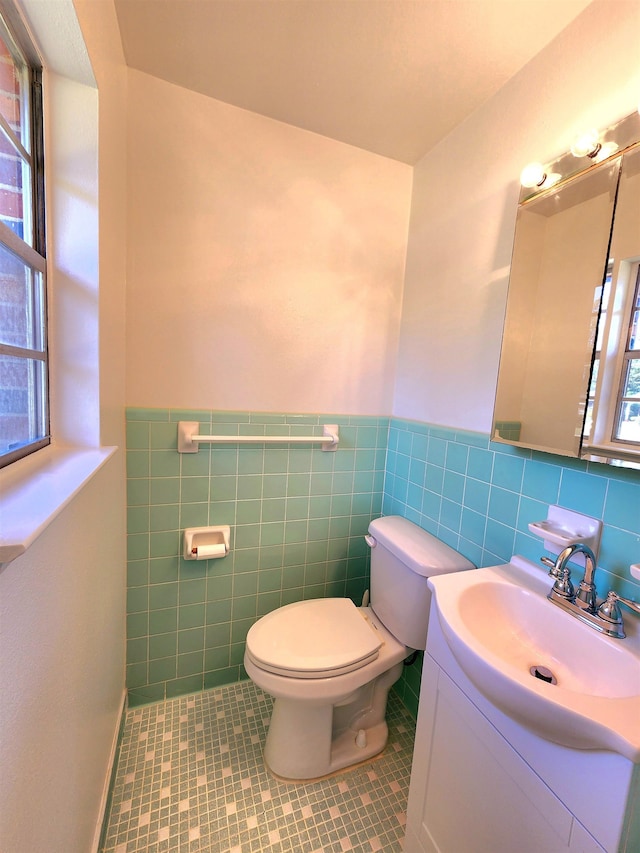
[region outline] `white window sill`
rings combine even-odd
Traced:
[[[8,563],[25,552],[28,548],[91,478],[113,454],[117,448],[111,447],[90,449],[49,447],[13,464],[0,472],[0,564]]]
[[[607,444],[591,445],[583,444],[582,451],[583,456],[587,454],[590,456],[602,457],[613,460],[622,460],[640,465],[640,449],[633,448],[633,445]]]

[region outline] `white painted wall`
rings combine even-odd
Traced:
[[[9,853],[89,853],[94,838],[122,697],[124,664],[123,641],[124,600],[122,567],[118,564],[121,537],[119,502],[120,478],[117,464],[110,460],[24,555],[3,568],[0,574],[0,765],[0,849]]]
[[[640,91],[638,48],[640,41],[640,4],[637,0],[595,1],[548,47],[535,58],[494,97],[416,165],[394,404],[394,415],[465,429],[490,431],[518,194],[518,177],[523,166],[534,160],[547,161],[569,149],[573,137],[587,126],[603,127],[636,109]]]
[[[131,71],[129,107],[129,249],[127,323],[127,403],[138,406],[213,408],[247,410],[388,414],[391,408],[405,256],[412,173],[411,167],[199,95],[137,71]]]
[[[111,752],[118,725],[124,686],[125,599],[124,453],[122,449],[106,463],[23,555],[0,570],[0,850],[8,852],[88,853],[95,843]],[[49,233],[55,243],[49,259],[52,320],[60,341],[52,350],[53,420],[59,444],[98,445],[101,441],[122,445],[124,393],[124,188],[125,174],[124,137],[126,78],[112,1],[78,0],[77,7],[90,48],[99,92],[91,82],[93,75],[71,0],[24,0],[28,15],[50,69],[45,83],[48,102],[46,139],[56,164],[47,184],[50,212]],[[98,179],[98,140],[102,146]]]

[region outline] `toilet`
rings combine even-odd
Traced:
[[[286,605],[265,615],[252,626],[247,635],[244,665],[251,681],[275,699],[264,751],[265,764],[275,775],[288,780],[309,780],[325,776],[374,756],[383,750],[389,735],[385,718],[388,691],[401,675],[404,659],[415,650],[425,650],[430,601],[427,577],[444,573],[475,568],[464,556],[408,520],[396,515],[372,520],[366,540],[371,549],[370,605],[357,608],[350,599],[334,598],[307,600]]]

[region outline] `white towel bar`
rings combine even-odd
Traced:
[[[323,425],[323,435],[296,436],[250,435],[202,435],[198,434],[199,422],[191,422],[179,421],[178,426],[178,452],[185,453],[194,453],[198,451],[200,442],[212,443],[239,444],[244,443],[277,444],[301,444],[320,443],[323,451],[336,451],[339,441],[339,425]]]

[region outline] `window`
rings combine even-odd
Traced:
[[[3,7],[0,13],[0,468],[49,443],[45,236],[44,229],[44,182],[41,71],[35,53],[18,19],[6,13]]]
[[[618,395],[613,440],[628,442],[640,446],[640,264],[635,266],[635,285],[627,330],[620,387]]]
[[[596,329],[596,340],[590,384],[588,391],[586,413],[582,439],[586,442],[591,439],[596,392],[598,388],[600,363],[602,355],[604,330],[607,325],[608,298],[611,292],[611,287],[613,263],[609,261],[606,272],[604,282],[595,289],[592,312],[592,328]]]
[[[618,263],[610,262],[604,285],[584,434],[585,449],[606,457],[615,445],[617,455],[624,453],[627,459],[639,460],[640,451],[640,261],[633,259]],[[598,290],[594,302],[599,303]]]

